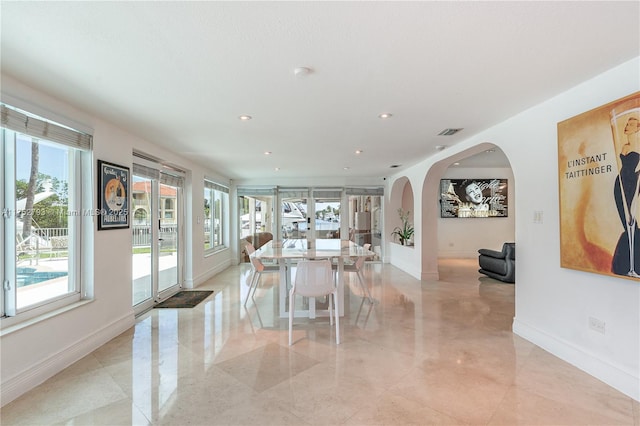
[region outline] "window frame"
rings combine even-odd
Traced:
[[[92,220],[83,213],[91,211],[93,197],[92,178],[88,184],[83,184],[82,176],[92,176],[92,136],[4,104],[0,104],[3,113],[0,125],[0,163],[5,171],[0,174],[0,204],[3,214],[3,219],[0,225],[4,256],[0,271],[4,289],[0,293],[0,317],[3,330],[27,321],[61,310],[90,297],[93,292],[88,278],[90,274],[83,264],[92,254],[83,252],[82,248],[90,246],[92,225]],[[23,307],[17,308],[17,249],[14,238],[5,238],[17,232],[16,219],[16,167],[17,155],[16,142],[19,135],[23,135],[67,150],[69,157],[68,195],[67,208],[69,212],[76,211],[67,215],[68,245],[67,286],[66,292]],[[53,131],[52,136],[38,134],[39,126]],[[74,143],[69,137],[76,135],[86,143],[82,146]],[[24,131],[16,124],[23,120]],[[34,127],[28,127],[35,123]]]
[[[205,178],[204,182],[203,201],[204,201],[209,201],[209,215],[206,215],[205,208],[205,203],[203,202],[203,235],[204,242],[203,247],[205,256],[209,255],[228,248],[228,232],[229,210],[229,197],[228,188],[221,185],[211,180]],[[216,245],[215,231],[217,218],[219,221],[220,243]],[[220,199],[220,207],[219,218],[216,214],[216,200]],[[208,248],[207,245],[207,230],[206,225],[208,219],[210,225]]]

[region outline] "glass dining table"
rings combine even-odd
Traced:
[[[288,305],[287,301],[288,291],[291,285],[291,276],[292,268],[296,262],[305,259],[328,259],[337,261],[338,309],[339,315],[344,315],[344,271],[345,259],[351,259],[363,256],[373,256],[375,253],[349,240],[327,239],[318,239],[314,241],[303,239],[287,239],[280,241],[270,241],[252,254],[261,260],[277,261],[280,267],[279,290],[279,318],[288,318]],[[302,304],[303,308],[294,312],[294,317],[303,317],[314,318],[318,315],[324,316],[329,314],[323,309],[318,310],[314,298],[309,298],[309,304]]]

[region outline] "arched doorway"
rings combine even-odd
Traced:
[[[421,245],[421,279],[439,279],[438,258],[450,256],[473,257],[477,256],[477,248],[484,248],[496,248],[498,239],[512,237],[515,242],[515,197],[515,180],[507,158],[506,169],[497,167],[482,169],[478,167],[469,167],[466,171],[455,169],[454,163],[463,163],[467,159],[500,149],[495,145],[490,143],[483,143],[452,155],[436,163],[430,168],[425,177],[422,189]],[[488,218],[444,219],[440,217],[440,181],[444,176],[451,175],[461,177],[467,174],[469,178],[488,177],[503,177],[508,175],[509,181],[509,198],[508,203],[511,207],[508,218]],[[463,248],[455,250],[447,250],[450,246],[454,247],[459,242],[464,242]],[[443,241],[441,230],[441,226],[447,226],[448,230],[444,233],[448,241]],[[467,235],[471,235],[470,241],[462,241]],[[495,233],[491,228],[502,230]],[[474,236],[474,227],[479,230]],[[502,176],[492,176],[498,173]],[[489,237],[483,238],[483,233]]]

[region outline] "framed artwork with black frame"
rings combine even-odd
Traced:
[[[98,197],[98,230],[104,230],[129,228],[129,205],[130,169],[125,167],[100,160],[98,160],[98,183],[97,187]]]
[[[441,179],[440,186],[440,218],[491,218],[508,217],[508,180],[500,178],[476,178],[474,179]]]

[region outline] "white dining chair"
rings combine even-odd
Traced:
[[[292,345],[293,323],[295,308],[295,296],[300,295],[304,297],[312,297],[329,296],[329,308],[330,324],[333,325],[335,314],[336,334],[336,344],[340,344],[340,334],[338,304],[338,291],[333,276],[331,262],[328,260],[303,260],[297,264],[297,269],[295,279],[292,287],[289,293],[289,345]]]
[[[266,265],[258,258],[253,254],[249,256],[252,268],[252,272],[249,281],[249,290],[244,301],[243,306],[247,306],[246,305],[250,295],[255,304],[255,299],[253,299],[253,295],[254,295],[260,280],[262,274],[269,273],[279,273],[280,269],[278,265]]]
[[[245,251],[249,257],[254,253],[256,252],[256,248],[250,243],[246,243],[245,246]],[[264,261],[260,261],[267,266],[271,266],[277,263],[272,260],[268,260]]]
[[[358,279],[358,280],[364,296],[365,294],[369,302],[373,305],[374,301],[371,295],[370,290],[365,283],[362,269],[366,260],[367,256],[358,256],[355,262],[349,264],[345,264],[343,269],[344,273],[355,273]],[[337,277],[337,266],[333,265],[334,272]]]

